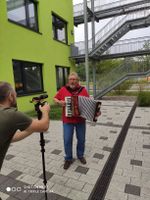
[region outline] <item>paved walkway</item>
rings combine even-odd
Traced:
[[[76,159],[76,139],[74,135],[74,156],[75,160],[71,167],[67,170],[63,170],[64,154],[63,150],[62,123],[59,121],[51,121],[50,129],[45,135],[46,143],[45,147],[46,151],[45,155],[46,161],[46,165],[48,193],[49,200],[88,200],[91,193],[96,186],[97,181],[108,161],[113,150],[116,141],[131,110],[134,103],[133,101],[102,101],[102,114],[98,121],[96,127],[91,124],[87,124],[86,146],[85,156],[87,160],[87,164],[83,165]],[[137,107],[132,120],[116,166],[104,199],[107,200],[150,200],[150,108],[143,108]],[[36,133],[20,142],[11,144],[2,169],[0,177],[0,197],[4,200],[44,200],[41,157],[39,141],[40,133]],[[94,200],[101,200],[99,197],[91,199]]]

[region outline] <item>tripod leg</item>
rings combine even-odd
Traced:
[[[41,131],[40,136],[40,143],[41,147],[42,159],[43,173],[43,181],[45,188],[44,186],[45,192],[45,200],[47,200],[47,181],[46,177],[45,162],[45,155],[44,154],[45,150],[44,145],[45,147],[45,142],[43,133]]]

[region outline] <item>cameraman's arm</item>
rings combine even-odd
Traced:
[[[11,141],[12,142],[16,142],[21,140],[32,134],[34,132],[25,131],[27,130],[23,131],[18,130],[18,132],[17,130],[13,137]]]
[[[21,140],[32,134],[34,132],[42,132],[47,131],[47,130],[49,127],[49,114],[50,108],[49,104],[45,104],[43,107],[39,107],[42,113],[42,117],[39,121],[38,119],[33,119],[30,125],[25,130],[21,131],[17,130],[12,139],[12,142],[20,141]]]
[[[44,106],[40,106],[39,108],[42,113],[42,117],[39,121],[38,119],[33,119],[31,125],[24,131],[31,132],[42,132],[47,131],[47,130],[49,127],[49,114],[50,108],[49,104],[46,103]]]

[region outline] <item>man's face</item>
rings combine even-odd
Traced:
[[[77,77],[72,75],[73,76],[69,76],[68,81],[68,83],[71,88],[75,88],[78,83],[78,81]]]

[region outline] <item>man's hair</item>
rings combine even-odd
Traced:
[[[75,76],[78,81],[80,79],[77,73],[75,72],[71,72],[68,77],[73,76]]]
[[[8,96],[13,90],[13,89],[10,83],[6,82],[4,82],[0,81],[0,102],[4,102]]]

